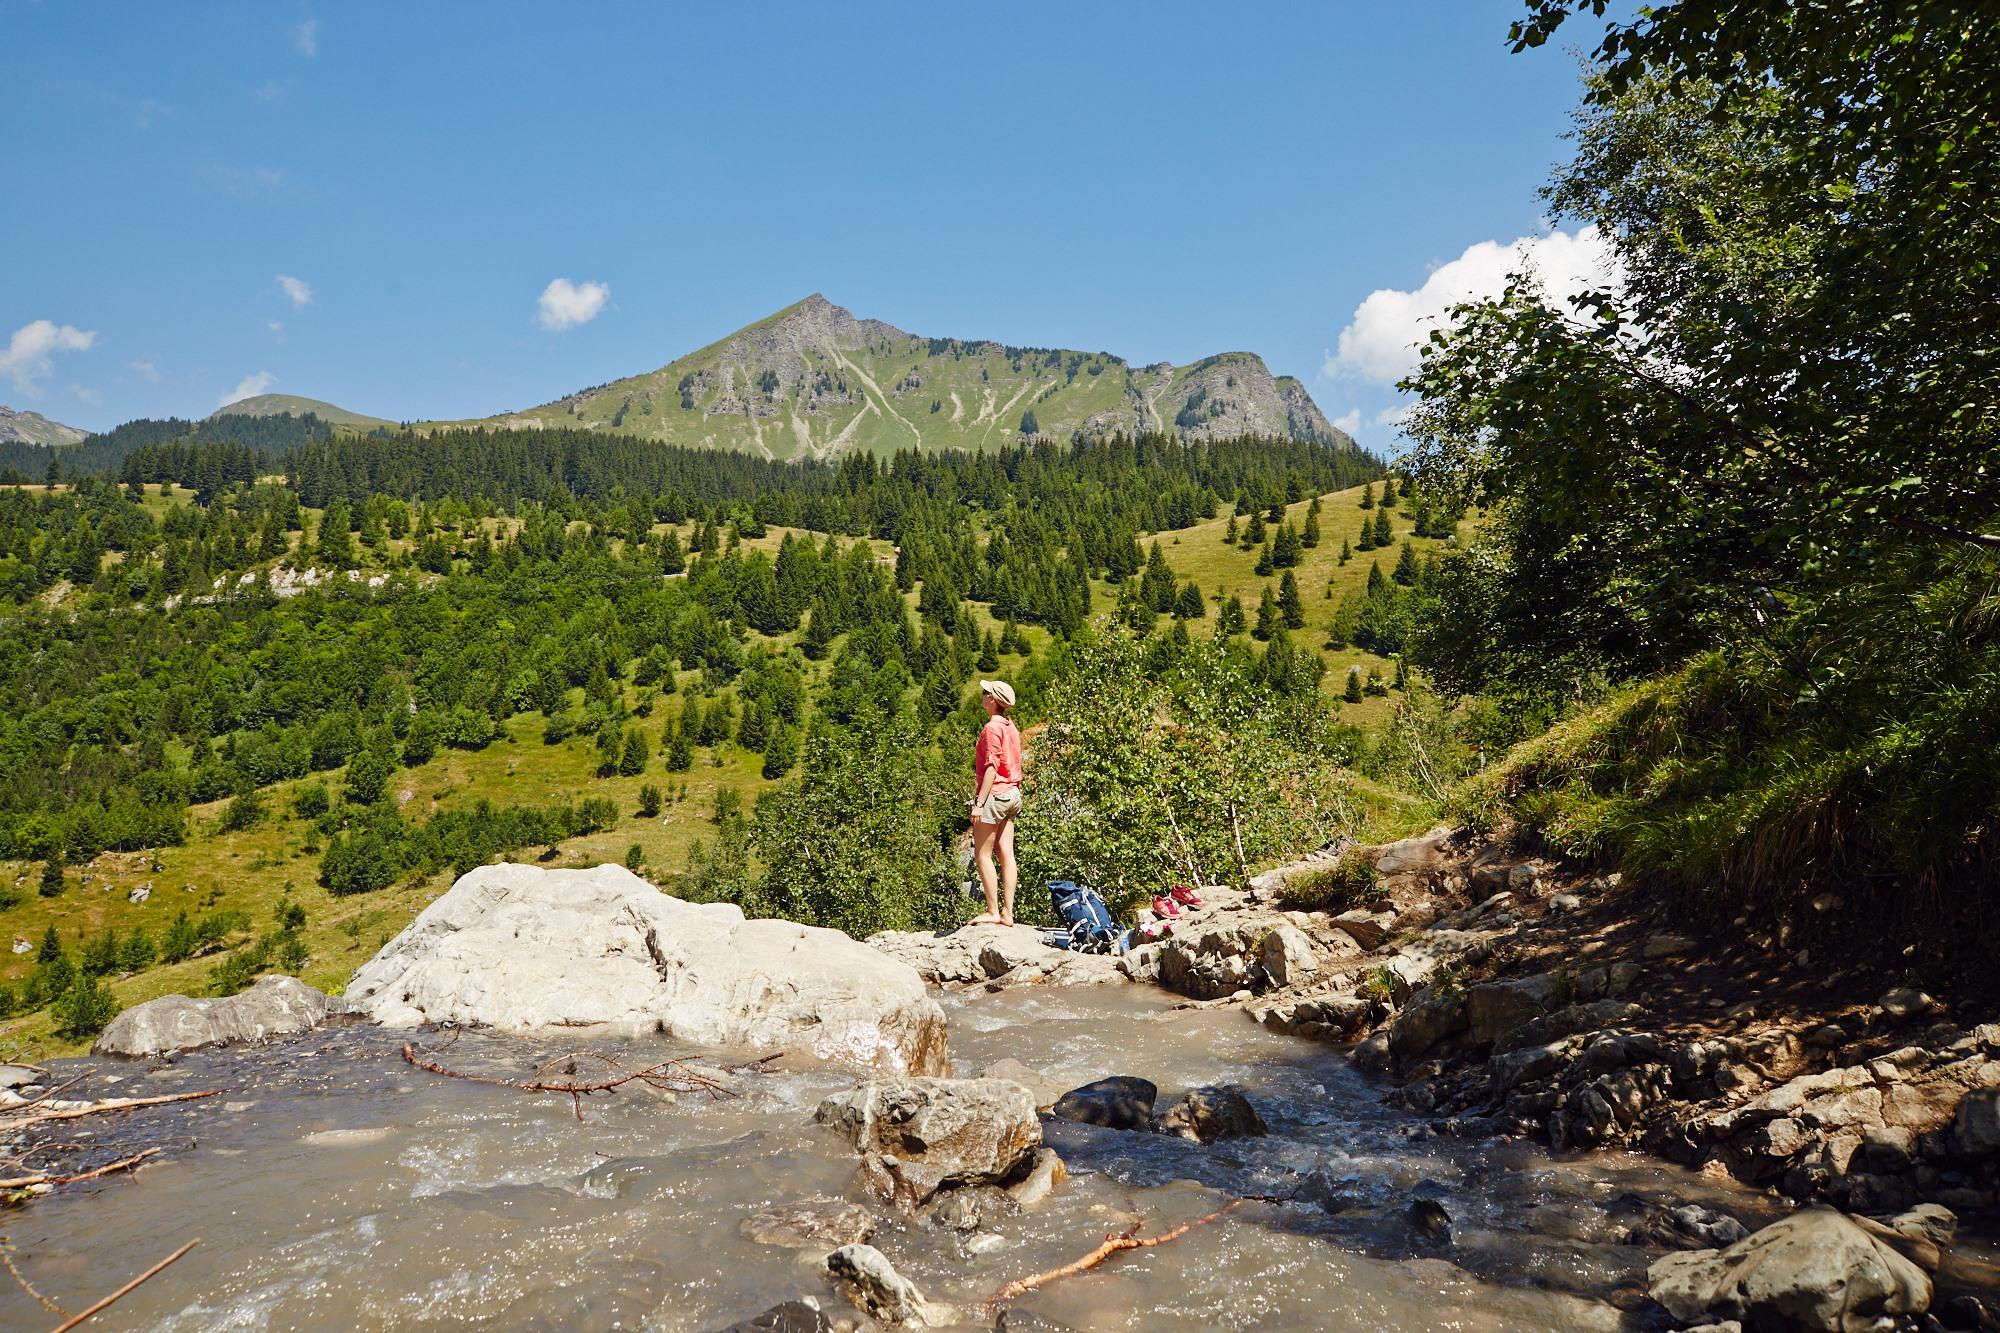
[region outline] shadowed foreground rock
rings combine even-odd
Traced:
[[[465,875],[357,973],[345,996],[353,1010],[392,1028],[447,1022],[525,1033],[560,1027],[630,1035],[656,1033],[704,1045],[787,1052],[896,1072],[947,1074],[945,1017],[914,970],[836,931],[744,916],[734,904],[691,904],[669,896],[618,865],[565,871],[502,863],[478,868]]]
[[[1923,1313],[1933,1298],[1931,1278],[1887,1241],[1830,1207],[1814,1207],[1774,1223],[1725,1249],[1690,1251],[1666,1255],[1649,1269],[1650,1294],[1678,1319],[1739,1319],[1755,1327],[1792,1327],[1848,1333],[1874,1328],[1884,1316]]]
[[[94,1054],[142,1057],[271,1038],[312,1029],[325,1019],[330,1001],[324,994],[290,976],[266,976],[245,992],[219,999],[197,999],[179,995],[166,995],[125,1010],[111,1021],[93,1047]]]
[[[1157,1086],[1148,1080],[1134,1076],[1111,1076],[1068,1091],[1055,1101],[1051,1114],[1060,1119],[1115,1129],[1144,1131],[1150,1129],[1158,1093]]]

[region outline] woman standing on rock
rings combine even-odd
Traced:
[[[1014,925],[1014,903],[1018,872],[1015,853],[1015,819],[1021,807],[1022,753],[1020,732],[1007,714],[1016,703],[1014,690],[1004,681],[982,680],[980,686],[983,706],[988,716],[976,742],[974,764],[977,786],[970,808],[978,870],[987,905],[987,912],[973,922]],[[996,847],[999,860],[997,876],[995,862]]]

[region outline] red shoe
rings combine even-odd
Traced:
[[[1152,902],[1152,907],[1156,915],[1163,919],[1172,919],[1181,916],[1180,908],[1172,896],[1165,894],[1154,895]]]
[[[1191,908],[1198,908],[1204,905],[1202,899],[1191,886],[1184,884],[1174,884],[1170,891],[1170,896],[1176,903]]]

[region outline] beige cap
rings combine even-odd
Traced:
[[[994,680],[980,680],[980,689],[983,695],[991,695],[1009,708],[1015,707],[1016,697],[1013,688],[1004,681]]]

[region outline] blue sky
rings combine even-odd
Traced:
[[[1557,160],[1578,84],[1575,57],[1558,49],[1510,56],[1503,40],[1515,3],[1200,5],[850,5],[88,4],[0,0],[0,150],[12,199],[0,214],[0,401],[93,429],[141,415],[204,416],[232,393],[262,385],[397,419],[484,415],[654,367],[811,292],[914,332],[1110,351],[1144,363],[1246,348],[1305,381],[1325,410],[1378,448],[1392,443],[1390,378],[1414,325],[1458,275],[1467,291],[1504,271],[1511,241],[1548,235],[1536,191]]]

